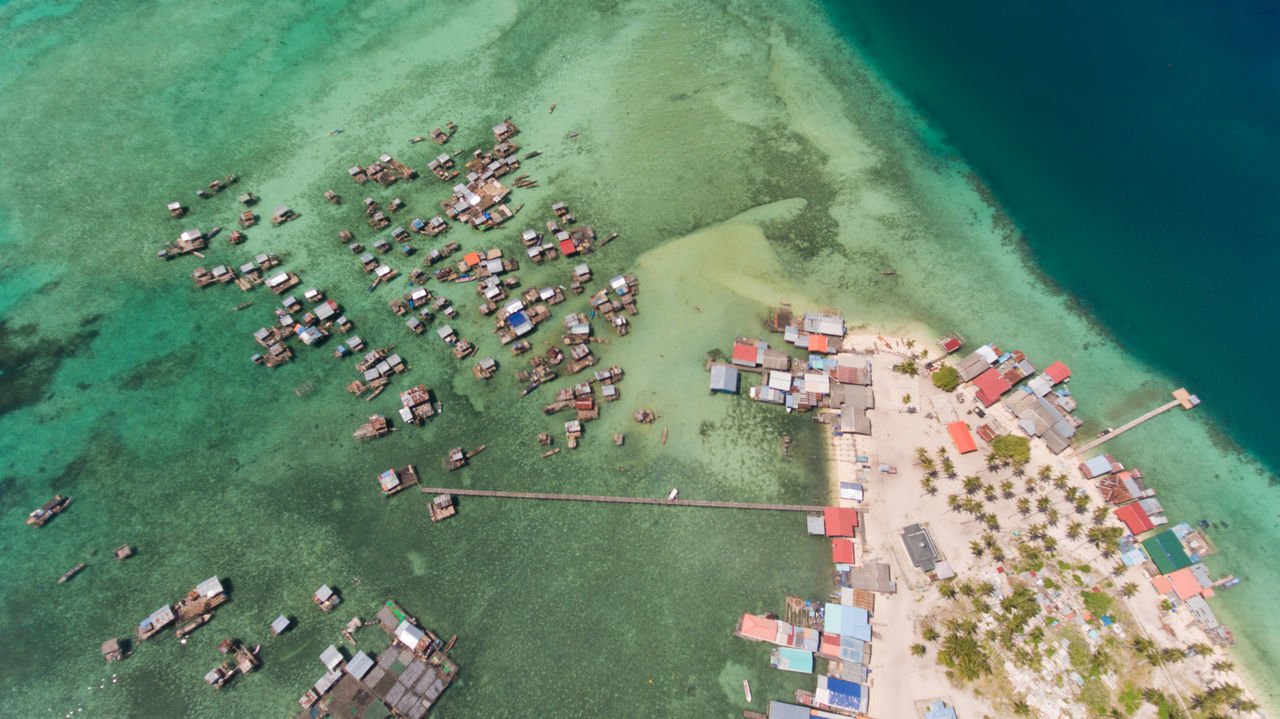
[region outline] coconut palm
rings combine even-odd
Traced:
[[[941,462],[942,472],[949,478],[955,478],[957,475],[954,462],[948,457],[944,457]]]
[[[1060,519],[1059,510],[1055,508],[1051,508],[1046,514],[1046,521],[1051,526],[1057,526]]]
[[[954,583],[955,582],[945,582],[939,585],[939,595],[946,599],[954,599],[958,591]]]
[[[970,544],[970,549],[975,558],[980,558],[984,555],[986,548],[979,540],[973,540]]]
[[[923,626],[921,633],[922,638],[926,641],[931,642],[937,639],[939,635],[937,629],[930,624]]]
[[[991,531],[983,534],[982,540],[983,544],[989,549],[994,549],[998,544],[998,538]]]
[[[1016,503],[1017,511],[1023,516],[1027,516],[1031,510],[1031,506],[1030,499],[1026,497],[1019,497]]]
[[[903,406],[911,404],[912,397],[910,394],[904,394],[901,399]]]
[[[1046,513],[1050,510],[1052,502],[1050,498],[1046,496],[1042,496],[1037,500],[1036,507],[1038,512],[1042,513]]]
[[[993,513],[989,513],[984,520],[987,528],[992,531],[998,531],[1000,527],[998,516]]]
[[[1187,650],[1202,656],[1208,656],[1213,653],[1213,649],[1210,645],[1203,643],[1195,643],[1188,645]]]
[[[1031,708],[1025,699],[1019,697],[1012,702],[1011,709],[1015,716],[1031,716]]]
[[[1069,480],[1068,476],[1064,474],[1060,474],[1053,479],[1053,486],[1060,491],[1064,491],[1069,484]]]
[[[1006,499],[1011,499],[1014,495],[1014,484],[1012,480],[1007,480],[1007,479],[1001,482],[1000,487],[1002,496]]]
[[[920,481],[921,487],[924,492],[932,496],[938,491],[933,479],[931,477],[925,476]]]
[[[937,473],[937,469],[932,458],[926,455],[921,461],[922,468],[927,476],[932,477],[936,477]]]
[[[1010,462],[1015,476],[1021,477],[1025,475],[1027,460],[1017,457],[1013,457]]]
[[[997,545],[991,549],[991,557],[994,562],[1001,563],[1006,559],[1006,555],[1004,549]]]
[[[966,497],[963,501],[963,508],[965,512],[976,517],[978,515],[983,512],[984,504],[982,501],[972,497]]]
[[[1028,494],[1036,492],[1036,481],[1034,477],[1030,476],[1026,476],[1024,479],[1024,486],[1025,490]]]
[[[1065,499],[1069,502],[1073,502],[1080,493],[1080,489],[1076,487],[1068,487],[1064,493]]]
[[[1155,650],[1156,648],[1155,642],[1149,638],[1144,636],[1136,636],[1130,642],[1129,646],[1136,654],[1146,655]]]
[[[1100,507],[1094,510],[1092,517],[1094,524],[1099,525],[1104,524],[1110,515],[1109,510],[1105,507]]]
[[[925,460],[930,457],[929,456],[928,452],[923,446],[919,446],[914,449],[917,458],[917,462],[923,464]]]
[[[959,494],[950,494],[947,498],[948,506],[952,511],[959,512],[963,509],[963,503]]]
[[[924,644],[916,643],[911,646],[910,652],[915,656],[924,656],[927,652],[927,648]]]
[[[1090,496],[1086,493],[1080,493],[1074,500],[1075,511],[1078,513],[1083,514],[1088,508],[1092,500]]]
[[[988,502],[995,502],[998,498],[995,486],[989,483],[983,484],[983,493],[984,499]]]
[[[975,475],[964,477],[963,486],[967,494],[972,495],[976,494],[981,491],[983,483],[980,477]]]
[[[1221,660],[1213,662],[1212,669],[1215,672],[1226,672],[1234,669],[1234,663],[1229,660]]]
[[[1057,540],[1051,536],[1046,534],[1041,538],[1041,542],[1046,552],[1051,554],[1057,549]]]
[[[997,471],[1001,465],[1001,457],[995,452],[990,450],[986,455],[984,460],[986,464],[988,471],[993,472]]]
[[[1074,540],[1079,538],[1083,530],[1083,524],[1077,521],[1073,521],[1068,526],[1066,530],[1066,536],[1070,539]]]
[[[1261,709],[1261,705],[1257,702],[1253,700],[1241,700],[1231,705],[1238,711],[1246,714],[1259,711]]]

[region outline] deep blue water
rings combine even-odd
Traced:
[[[915,105],[979,174],[1026,234],[1037,265],[1071,293],[1137,357],[1174,375],[1206,400],[1205,408],[1235,439],[1274,471],[1280,464],[1280,443],[1275,443],[1280,387],[1267,369],[1280,352],[1280,321],[1274,296],[1280,251],[1280,5],[1258,2],[1203,3],[1198,1],[1033,3],[1007,2],[954,3],[941,0],[827,1],[829,13],[863,55]]]

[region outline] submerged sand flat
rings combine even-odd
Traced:
[[[437,708],[438,716],[740,716],[744,677],[758,697],[783,697],[812,681],[768,669],[756,648],[729,637],[737,612],[775,610],[786,593],[825,593],[830,557],[793,516],[736,512],[467,500],[453,520],[432,526],[416,493],[382,499],[372,480],[384,468],[416,462],[434,483],[536,491],[663,496],[674,485],[688,498],[819,502],[826,488],[820,431],[808,420],[735,398],[707,396],[702,358],[737,334],[756,335],[768,303],[839,306],[853,324],[899,331],[924,325],[1069,363],[1084,417],[1114,426],[1160,402],[1173,381],[1153,376],[1024,266],[1011,235],[971,184],[967,171],[863,68],[811,7],[705,3],[420,5],[173,5],[144,10],[82,6],[45,16],[21,2],[5,5],[0,80],[0,300],[4,403],[0,420],[2,571],[0,627],[11,648],[0,662],[0,706],[8,715],[75,711],[146,716],[284,716],[321,670],[315,659],[353,612],[366,616],[390,596],[442,634],[457,634],[461,676]],[[495,341],[470,285],[441,287],[462,313],[452,324],[504,367],[483,387],[432,335],[413,337],[385,305],[406,283],[373,292],[335,233],[346,226],[371,245],[358,198],[405,198],[408,218],[435,214],[449,187],[429,177],[388,189],[352,185],[344,170],[387,151],[420,169],[440,148],[407,140],[451,119],[461,128],[448,150],[492,142],[488,128],[509,114],[521,127],[521,149],[545,152],[524,166],[542,185],[512,196],[528,206],[501,231],[479,234],[458,226],[438,241],[519,253],[519,230],[542,225],[554,200],[617,241],[587,259],[599,279],[636,271],[642,288],[632,335],[598,347],[603,366],[622,364],[628,375],[578,450],[538,460],[537,432],[560,433],[564,416],[544,417],[539,409],[564,379],[521,400],[512,375],[520,365]],[[271,320],[274,295],[190,286],[194,257],[159,263],[153,251],[188,225],[233,227],[238,191],[261,195],[260,212],[287,202],[302,216],[284,227],[256,226],[239,248],[216,238],[205,265],[243,262],[262,250],[289,253],[286,267],[342,303],[369,344],[395,344],[414,370],[371,404],[341,392],[355,374],[323,345],[273,373],[249,364],[252,330]],[[1255,615],[1270,570],[1238,547],[1254,532],[1273,532],[1270,506],[1241,500],[1264,485],[1256,471],[1218,450],[1196,418],[1175,414],[1108,447],[1151,477],[1172,517],[1231,517],[1213,570],[1251,577],[1214,606],[1236,626],[1250,660],[1271,650],[1273,618]],[[230,579],[232,601],[184,647],[166,635],[108,670],[96,647],[213,572]],[[392,413],[409,380],[435,389],[445,409],[430,425],[357,446],[350,432],[372,412]],[[224,635],[264,642],[264,669],[219,693],[201,683]],[[20,520],[55,491],[76,496],[74,507],[35,535]],[[469,469],[444,475],[436,468],[448,447],[488,445]],[[323,582],[344,587],[345,611],[321,616],[308,597]],[[567,283],[571,261],[519,270],[525,284]],[[232,171],[242,182],[206,203],[192,191]],[[281,611],[300,618],[290,634],[268,640],[266,626]],[[555,307],[555,319],[532,337],[540,349],[580,299]],[[55,593],[53,580],[94,549],[89,568]],[[126,540],[140,549],[126,564],[100,557]],[[797,436],[794,461],[779,458],[779,435]],[[629,419],[636,406],[663,416],[645,428]],[[193,208],[181,222],[162,211],[175,198]],[[332,187],[348,200],[334,208],[320,194]],[[419,260],[386,255],[403,274]],[[310,380],[316,389],[302,400],[292,390]]]

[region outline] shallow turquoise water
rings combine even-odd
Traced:
[[[776,610],[785,594],[822,595],[830,568],[824,543],[808,539],[797,516],[466,500],[455,520],[432,526],[420,495],[379,496],[373,478],[386,467],[415,462],[431,484],[660,496],[676,485],[686,497],[814,502],[824,493],[819,435],[806,420],[703,391],[705,351],[757,330],[765,304],[781,298],[840,306],[855,324],[952,328],[1069,362],[1086,415],[1102,427],[1154,404],[1169,387],[1079,316],[1008,248],[1009,231],[926,127],[872,76],[813,8],[690,3],[458,6],[401,3],[375,8],[345,5],[81,6],[61,15],[24,2],[4,5],[1,64],[0,235],[0,569],[24,580],[0,585],[0,630],[11,644],[0,665],[0,712],[18,715],[74,711],[147,716],[285,716],[321,668],[315,658],[348,618],[391,596],[440,633],[457,634],[461,678],[438,707],[440,716],[740,716],[742,678],[750,677],[757,697],[785,697],[804,680],[767,669],[761,649],[730,637],[737,612]],[[604,366],[623,365],[622,399],[589,427],[582,449],[539,460],[538,431],[558,432],[564,418],[539,411],[562,380],[521,400],[512,375],[520,365],[498,346],[468,284],[439,288],[461,311],[453,326],[505,366],[484,386],[429,333],[415,338],[385,306],[406,284],[372,291],[335,233],[345,227],[371,245],[358,199],[404,197],[409,217],[434,214],[448,187],[429,178],[385,189],[352,185],[344,168],[389,152],[420,168],[438,149],[407,140],[451,119],[462,128],[449,148],[474,147],[508,113],[522,127],[521,144],[545,154],[524,166],[543,186],[513,196],[528,206],[501,232],[449,231],[467,249],[519,250],[518,231],[544,223],[554,200],[617,241],[587,259],[602,280],[624,270],[641,275],[640,312],[631,335],[597,347]],[[272,372],[248,364],[252,331],[272,319],[273,295],[190,285],[194,257],[157,263],[153,250],[189,225],[232,227],[238,191],[261,195],[263,212],[287,201],[302,217],[280,228],[255,226],[239,248],[215,239],[205,264],[239,264],[262,250],[288,254],[286,267],[337,299],[370,345],[393,344],[414,369],[371,404],[342,392],[355,372],[323,346]],[[213,572],[230,579],[233,600],[184,647],[165,636],[108,669],[97,647]],[[1214,468],[1244,490],[1261,481],[1247,466],[1223,457],[1198,419],[1180,416],[1126,442],[1159,485],[1179,466]],[[354,444],[349,433],[372,412],[391,414],[409,382],[428,384],[444,403],[443,416],[369,444]],[[264,642],[264,669],[220,693],[202,685],[224,635]],[[24,514],[56,491],[77,497],[72,509],[38,532],[20,525]],[[488,446],[469,469],[444,475],[435,464],[450,446]],[[345,610],[321,617],[307,597],[323,582],[344,588]],[[519,269],[525,283],[567,282],[570,262]],[[231,171],[242,182],[206,203],[193,190]],[[297,630],[270,640],[265,627],[281,611],[299,617]],[[1225,599],[1228,612],[1240,609],[1265,582],[1251,580]],[[560,306],[534,343],[550,341],[561,316],[586,304],[581,297]],[[162,207],[176,197],[192,206],[189,220],[171,221]],[[51,582],[93,550],[85,572],[64,586]],[[140,552],[125,564],[101,557],[126,540]],[[1006,310],[980,312],[992,284],[1002,287]],[[689,234],[767,204],[745,224]],[[664,416],[647,428],[627,418],[640,405]],[[798,437],[793,462],[775,452],[779,434]],[[1204,500],[1168,492],[1175,515]],[[320,197],[330,187],[348,200],[336,208]],[[1236,569],[1246,559],[1237,551],[1214,568]],[[405,274],[417,259],[386,257]],[[1235,519],[1222,544],[1249,528]],[[1247,651],[1268,651],[1263,632]]]

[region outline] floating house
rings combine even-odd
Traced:
[[[335,606],[341,602],[340,596],[332,589],[327,585],[322,585],[313,596],[313,602],[325,612],[331,611]]]
[[[1109,454],[1101,454],[1087,460],[1079,465],[1079,470],[1085,479],[1093,479],[1108,473],[1120,472],[1124,469],[1123,465],[1118,462]]]
[[[291,626],[290,620],[284,615],[279,615],[272,623],[270,627],[273,636],[279,636]]]
[[[738,392],[739,377],[737,368],[728,365],[716,364],[711,367],[710,376],[710,392],[716,392],[734,394]]]

